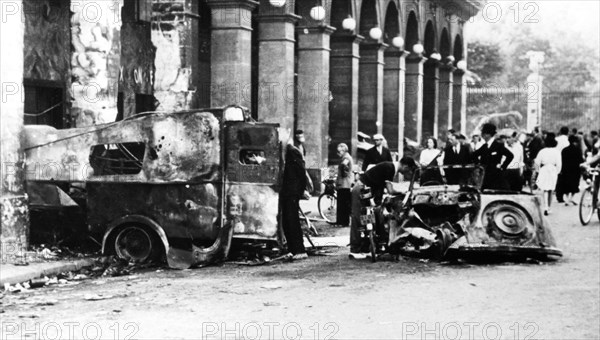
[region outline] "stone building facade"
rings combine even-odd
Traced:
[[[86,126],[114,121],[145,111],[167,111],[239,104],[251,109],[257,120],[282,124],[284,128],[304,130],[307,138],[307,166],[315,172],[334,161],[337,143],[347,143],[355,156],[358,132],[384,134],[392,150],[402,150],[404,137],[420,142],[429,135],[442,137],[449,127],[465,129],[465,86],[463,78],[466,55],[465,22],[482,8],[483,0],[98,0],[19,0],[2,3],[2,79],[12,79],[18,87],[2,90],[11,97],[2,101],[2,160],[13,165],[2,167],[2,239],[9,236],[10,225],[24,224],[5,217],[16,212],[17,202],[23,198],[21,150],[18,141],[23,124],[46,124],[61,128]]]

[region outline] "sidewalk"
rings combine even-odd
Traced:
[[[95,262],[96,258],[84,258],[86,259],[68,260],[63,260],[48,262],[30,263],[29,265],[23,266],[4,263],[0,263],[0,287],[3,287],[5,283],[14,284],[24,282],[36,278],[46,276],[52,276],[67,271],[76,271],[84,267],[92,266]]]

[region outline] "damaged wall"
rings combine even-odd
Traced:
[[[198,1],[184,0],[153,0],[152,27],[152,41],[157,48],[155,66],[156,64],[156,74],[154,88],[155,96],[160,103],[156,110],[183,110],[197,107],[197,101],[195,97],[197,86],[197,72],[199,63],[198,56],[199,43],[198,34]]]
[[[135,22],[130,22],[124,21],[121,30],[121,63],[119,88],[123,95],[123,116],[126,118],[137,113],[136,106],[136,94],[153,95],[154,77],[155,71],[154,62],[156,53],[156,49],[152,43],[151,34],[151,26],[150,22],[139,21]]]
[[[76,126],[80,127],[115,121],[117,114],[117,100],[118,82],[120,67],[120,38],[121,20],[120,16],[122,0],[115,1],[84,1],[71,5],[72,14],[71,25],[72,32],[71,39],[73,51],[71,61],[71,68],[72,84],[71,88],[72,104],[71,114]]]
[[[24,46],[24,78],[35,80],[57,81],[66,85],[69,80],[71,54],[69,0],[52,1],[24,0],[23,4],[24,8],[25,26],[24,38],[26,42]]]
[[[23,127],[24,104],[22,100],[23,92],[23,55],[19,52],[24,50],[24,25],[20,13],[11,15],[7,12],[0,24],[0,38],[2,45],[0,52],[0,76],[2,80],[2,101],[0,101],[0,155],[1,159],[0,194],[0,262],[12,262],[18,254],[28,246],[28,222],[27,199],[24,190],[23,151],[21,142]],[[10,3],[15,6],[22,6],[21,0],[17,0]]]

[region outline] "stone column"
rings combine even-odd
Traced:
[[[299,17],[290,12],[294,9],[287,6],[276,8],[270,5],[268,1],[262,0],[260,9],[259,20],[259,71],[258,79],[259,83],[258,98],[258,120],[266,122],[279,123],[281,127],[292,130],[294,126],[294,102],[295,94],[294,73],[295,51],[295,25]]]
[[[315,170],[326,167],[328,162],[329,128],[329,98],[330,36],[335,29],[329,26],[321,26],[317,27],[298,27],[298,40],[297,71],[298,75],[297,84],[298,97],[297,112],[297,127],[303,130],[306,138],[306,147],[307,151],[306,162],[307,168]],[[312,178],[320,178],[319,175]]]
[[[28,247],[28,218],[27,197],[24,190],[24,170],[22,142],[22,135],[24,119],[24,104],[22,99],[24,95],[23,83],[24,63],[23,53],[24,47],[24,23],[22,19],[22,0],[17,0],[2,5],[3,19],[0,23],[0,40],[2,44],[0,51],[0,74],[2,81],[0,85],[2,98],[0,102],[0,154],[1,158],[0,191],[0,212],[1,216],[0,233],[0,262],[16,262],[18,255]]]
[[[186,0],[154,0],[153,7],[152,43],[156,46],[154,94],[159,103],[157,110],[166,111],[176,111],[196,108],[194,96],[199,86],[197,78],[197,72],[199,68],[199,44],[198,31],[199,22],[197,2]]]
[[[423,64],[427,59],[419,55],[412,54],[406,57],[405,88],[405,120],[404,133],[405,137],[421,144],[422,132],[423,110]]]
[[[338,158],[337,153],[337,145],[340,143],[346,143],[349,147],[353,158],[356,158],[358,123],[359,56],[359,44],[365,38],[357,35],[335,35],[331,37],[331,49],[329,83],[333,98],[329,105],[330,117],[329,124],[329,134],[331,138],[331,143],[329,143],[329,160],[334,160]]]
[[[436,137],[438,133],[438,114],[439,100],[438,96],[439,90],[439,62],[430,58],[424,63],[423,98],[423,122],[421,138]]]
[[[251,56],[252,48],[251,44],[252,32],[252,11],[259,4],[255,1],[247,0],[207,0],[212,15],[211,56],[211,106],[222,106],[237,104],[250,108],[252,88],[251,79]]]
[[[406,61],[407,52],[395,49],[386,51],[384,54],[385,67],[384,65],[384,96],[383,116],[382,133],[387,139],[390,150],[399,152],[401,157],[403,151],[405,95],[404,90],[405,79]]]
[[[438,140],[445,142],[447,137],[447,132],[452,126],[452,119],[453,87],[453,82],[454,80],[453,73],[455,69],[450,62],[440,68],[439,75],[439,98],[438,133]]]
[[[359,131],[371,135],[378,133],[382,133],[383,107],[384,58],[383,52],[388,45],[380,43],[362,43],[360,47],[359,87],[359,106],[358,110],[359,122]]]
[[[71,70],[72,82],[71,87],[72,109],[72,119],[77,127],[87,126],[115,121],[118,112],[117,107],[117,100],[120,66],[121,45],[120,40],[122,0],[115,1],[85,1],[71,4],[71,27],[72,33],[71,38],[73,53],[71,60]]]
[[[452,110],[452,128],[466,135],[466,81],[463,70],[457,69],[454,73]]]

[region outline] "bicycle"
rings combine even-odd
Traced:
[[[324,192],[319,196],[318,201],[318,210],[320,215],[327,223],[332,225],[336,224],[337,216],[337,192],[335,183],[335,179],[329,178],[322,181],[325,186]]]
[[[600,173],[600,168],[595,168],[588,171],[588,173],[591,177],[586,180],[587,186],[584,190],[581,195],[579,207],[579,216],[581,224],[585,226],[590,222],[595,210],[598,214],[598,218],[600,219],[600,211],[599,188],[598,182],[600,179],[598,176]]]

